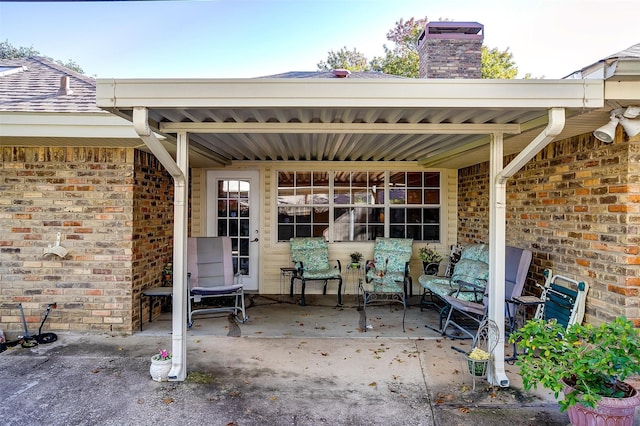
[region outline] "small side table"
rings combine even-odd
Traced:
[[[152,322],[152,316],[153,298],[156,297],[171,298],[173,294],[173,286],[165,286],[163,287],[154,287],[146,288],[141,291],[139,304],[140,306],[140,331],[142,331],[142,316],[143,296],[149,297],[149,322]]]
[[[297,269],[293,267],[280,267],[280,300],[283,301],[284,299],[284,295],[288,293],[286,288],[288,282],[290,286],[291,278],[296,275]]]
[[[360,264],[355,265],[351,264],[347,264],[346,269],[347,282],[352,281],[354,290],[354,296],[357,301],[359,293],[359,287],[358,289],[360,279],[364,279],[364,265]],[[346,294],[346,289],[347,285],[343,285],[343,293]]]
[[[545,301],[538,297],[534,296],[530,296],[522,295],[524,296],[519,296],[506,300],[507,308],[510,317],[510,332],[514,332],[519,328],[517,318],[518,311],[522,310],[522,324],[524,325],[527,319],[527,307],[543,305]],[[511,357],[504,358],[506,362],[512,362],[516,360],[518,356],[517,349],[517,342],[514,342],[513,347],[513,353]],[[511,304],[515,304],[515,311],[511,316]]]

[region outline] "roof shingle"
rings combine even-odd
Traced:
[[[34,112],[75,113],[79,112],[102,113],[107,113],[96,106],[96,87],[95,80],[41,57],[32,57],[30,58],[4,59],[0,60],[0,67],[24,67],[24,70],[16,72],[0,73],[0,111],[11,112]],[[72,93],[65,95],[58,95],[62,76],[68,76]]]

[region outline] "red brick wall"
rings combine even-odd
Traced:
[[[148,321],[149,299],[144,297],[143,313],[139,313],[139,303],[140,291],[145,288],[162,285],[161,272],[167,261],[172,262],[173,248],[173,180],[160,163],[154,156],[136,150],[133,227],[133,255],[132,270],[133,278],[132,295],[134,322],[139,329],[140,314],[144,321]],[[160,312],[160,304],[164,302],[161,298],[154,298],[154,316]]]
[[[628,142],[620,131],[614,144],[603,144],[588,134],[550,144],[507,183],[507,244],[530,249],[535,253],[530,278],[542,283],[542,270],[551,268],[554,274],[561,274],[590,284],[585,321],[597,324],[623,314],[640,325],[640,299],[638,293],[640,286],[640,263],[638,230],[640,223],[640,137]],[[488,241],[488,162],[460,170],[459,205],[459,240],[464,242],[477,241]],[[505,164],[514,157],[505,158]]]
[[[130,332],[136,325],[131,317],[138,300],[133,290],[154,281],[137,276],[134,265],[140,258],[138,254],[153,241],[166,239],[166,225],[149,229],[133,229],[134,221],[150,196],[140,194],[136,184],[144,188],[145,179],[152,183],[147,186],[154,195],[165,203],[166,191],[157,189],[156,174],[146,170],[149,155],[131,149],[70,147],[1,147],[0,152],[0,218],[2,225],[0,240],[0,322],[6,331],[22,331],[17,303],[22,303],[32,330],[36,329],[47,303],[58,302],[58,308],[51,313],[47,328],[55,330],[109,331]],[[61,243],[70,253],[63,259],[43,255],[44,249],[55,241],[57,232],[61,232]],[[152,272],[157,265],[148,262],[148,276],[160,276],[160,271]]]

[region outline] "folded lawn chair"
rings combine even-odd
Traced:
[[[227,237],[196,237],[188,239],[187,255],[188,289],[188,326],[191,327],[193,323],[193,315],[209,313],[229,312],[234,314],[237,321],[243,323],[247,320],[244,300],[243,285],[234,282],[231,239]],[[204,298],[219,298],[221,297],[232,297],[234,301],[233,306],[226,306],[194,309],[194,304],[201,302]]]
[[[323,294],[326,294],[327,284],[329,280],[338,280],[338,305],[342,305],[341,298],[342,288],[341,265],[339,260],[336,260],[338,267],[332,267],[329,260],[328,245],[325,239],[321,237],[297,237],[290,239],[290,244],[291,256],[296,268],[296,273],[291,277],[290,290],[290,296],[293,297],[294,284],[295,280],[301,280],[301,299],[300,304],[305,306],[305,289],[307,281],[323,281]]]
[[[581,324],[584,317],[585,304],[589,286],[584,282],[575,280],[559,275],[555,275],[548,280],[543,288],[540,299],[544,302],[538,306],[534,318],[543,320],[555,319],[561,324],[567,327],[573,324]],[[549,276],[552,271],[548,271]]]

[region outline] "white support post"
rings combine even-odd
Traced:
[[[499,182],[497,178],[503,167],[503,133],[492,134],[490,145],[490,170],[489,174],[490,190],[490,203],[489,249],[490,253],[489,264],[489,293],[488,318],[496,323],[499,331],[497,336],[493,336],[498,342],[493,352],[493,360],[494,366],[493,371],[489,370],[488,381],[492,384],[507,388],[510,384],[504,368],[505,320],[505,278],[506,202],[506,186],[504,181]]]
[[[488,318],[496,322],[499,330],[498,343],[493,353],[494,366],[493,371],[489,370],[488,380],[491,384],[503,387],[508,387],[510,383],[505,371],[504,364],[505,322],[505,285],[506,221],[506,180],[517,172],[541,150],[560,134],[565,124],[565,110],[561,108],[550,108],[548,112],[549,120],[547,126],[503,169],[503,133],[497,133],[493,134],[490,145],[490,170],[489,174],[490,198],[490,212],[489,243],[490,253],[489,276],[489,303]]]
[[[174,287],[172,321],[172,340],[173,361],[171,370],[168,376],[169,381],[182,381],[186,380],[187,348],[186,342],[188,290],[187,285],[187,247],[188,225],[188,150],[189,152],[187,132],[178,132],[177,137],[177,164],[184,175],[184,179],[175,181],[174,192],[174,252],[173,256],[174,266]]]
[[[143,141],[174,179],[174,233],[173,266],[174,275],[173,290],[173,302],[172,367],[168,375],[169,381],[184,381],[186,377],[186,328],[187,322],[186,313],[187,293],[186,284],[186,258],[187,236],[188,206],[188,138],[186,132],[178,132],[177,147],[177,161],[168,153],[162,144],[151,130],[148,123],[148,110],[144,107],[134,107],[133,114],[134,129]]]

